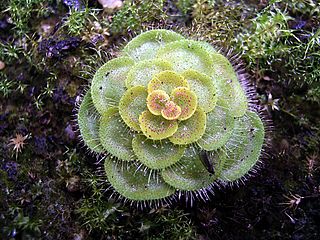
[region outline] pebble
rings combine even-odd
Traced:
[[[0,71],[4,69],[5,67],[5,63],[2,61],[0,61]]]
[[[98,0],[98,1],[103,7],[104,8],[113,9],[122,7],[123,3],[121,0]]]
[[[79,176],[74,176],[70,178],[69,178],[66,183],[67,190],[70,192],[76,192],[80,190],[80,180],[81,180]]]

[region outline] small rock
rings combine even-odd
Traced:
[[[7,19],[3,18],[5,19],[1,19],[0,22],[0,29],[5,29],[9,26],[9,22],[8,24]]]
[[[74,236],[73,240],[81,240],[86,239],[86,235],[87,235],[85,231],[86,230],[81,229],[80,232],[81,233],[75,233]]]
[[[62,2],[67,6],[71,8],[73,8],[78,11],[84,9],[85,7],[83,3],[81,2],[83,1],[77,0],[63,0]]]
[[[56,58],[61,57],[65,55],[69,52],[75,49],[80,45],[81,39],[76,37],[70,37],[68,38],[63,40],[50,38],[51,39],[45,39],[41,41],[38,48],[40,53],[41,53],[47,56],[45,57],[52,58]]]
[[[16,176],[18,172],[18,164],[16,162],[10,161],[8,162],[6,162],[2,168],[3,170],[7,172],[9,180],[10,179],[14,179]]]
[[[122,7],[123,3],[121,0],[98,0],[98,2],[104,7],[102,8],[113,9]]]
[[[280,154],[284,155],[285,154],[287,153],[290,148],[290,144],[289,144],[288,140],[284,139],[282,139],[280,143]]]
[[[70,178],[69,178],[66,183],[66,186],[69,192],[76,192],[80,190],[80,180],[81,180],[79,176],[74,176]]]
[[[58,19],[54,17],[49,18],[45,19],[44,20],[40,22],[38,29],[40,35],[43,36],[44,39],[50,36],[50,35],[55,29],[56,24],[57,26],[58,20]]]
[[[47,153],[47,142],[45,137],[39,136],[35,136],[34,139],[34,149],[35,153],[40,154],[38,155],[43,155]]]
[[[0,70],[3,70],[5,67],[5,63],[2,61],[0,61]]]
[[[65,132],[68,138],[71,140],[75,139],[75,135],[76,136],[74,131],[73,130],[71,123],[70,125],[69,123],[65,129]]]

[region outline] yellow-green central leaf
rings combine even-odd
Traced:
[[[148,93],[150,93],[156,90],[162,90],[169,94],[176,88],[179,87],[184,87],[189,88],[188,82],[179,74],[175,72],[171,71],[164,71],[160,73],[155,75],[148,85]]]
[[[152,113],[147,110],[142,113],[139,118],[140,127],[142,131],[146,137],[155,140],[159,140],[167,138],[171,136],[176,132],[178,128],[178,124],[177,121],[173,120],[167,120],[160,116],[153,115]]]
[[[136,131],[140,131],[141,130],[139,124],[139,115],[144,111],[147,109],[146,102],[147,95],[147,91],[145,87],[143,86],[135,86],[126,91],[125,93],[120,100],[119,107],[119,111],[120,115],[126,124],[131,128]]]
[[[150,112],[155,115],[161,115],[161,112],[163,108],[164,108],[166,104],[170,99],[169,95],[164,91],[162,90],[155,90],[148,94],[146,101],[147,101],[147,106]]]
[[[184,121],[179,122],[179,126],[177,130],[169,140],[175,144],[183,144],[183,145],[192,143],[196,141],[201,138],[205,131],[206,125],[206,115],[204,111],[200,108],[198,108],[192,116],[188,119]]]
[[[173,102],[177,104],[181,109],[181,114],[180,114],[178,119],[182,121],[183,120],[185,120],[189,118],[193,115],[197,108],[197,97],[194,92],[191,91],[187,88],[183,87],[178,87],[173,90],[171,94],[171,98]]]

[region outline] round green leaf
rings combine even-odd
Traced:
[[[245,115],[239,120],[230,139],[226,144],[225,149],[226,149],[225,154],[220,157],[226,158],[225,164],[222,172],[220,178],[225,181],[235,181],[239,179],[249,172],[254,166],[259,159],[259,158],[264,140],[265,133],[263,124],[259,116],[255,112],[247,111]]]
[[[205,132],[201,138],[197,142],[199,146],[203,149],[207,151],[212,151],[218,149],[223,146],[229,139],[233,131],[234,125],[234,117],[230,113],[228,109],[219,107],[216,107],[213,111],[207,113],[206,128]]]
[[[188,119],[184,121],[179,122],[179,126],[176,132],[169,139],[172,143],[182,145],[189,144],[194,142],[200,139],[203,135],[205,131],[206,125],[206,115],[204,111],[200,108],[198,108],[192,116]]]
[[[83,139],[85,143],[92,151],[100,153],[105,151],[104,150],[101,144],[99,136],[100,115],[95,108],[92,102],[91,96],[91,92],[87,91],[80,106],[78,113],[78,117],[77,118],[82,139]]]
[[[129,71],[134,64],[133,60],[127,57],[119,57],[111,60],[98,69],[93,79],[91,88],[92,98],[94,104],[96,108],[101,115],[108,110],[108,108],[118,105],[120,99],[126,90],[125,85],[125,80]]]
[[[130,133],[125,124],[122,120],[116,107],[108,109],[101,118],[100,125],[99,133],[101,142],[104,149],[112,155],[122,160],[130,161],[134,159],[134,154],[133,154],[131,142],[133,137]]]
[[[227,58],[220,54],[216,53],[217,54],[212,54],[213,66],[214,71],[212,76],[217,84],[218,96],[218,106],[228,107],[231,111],[232,115],[236,117],[240,117],[244,115],[248,108],[248,101],[245,92],[240,83],[231,63]]]
[[[175,72],[171,71],[163,71],[153,77],[153,79],[149,82],[148,87],[148,93],[151,93],[156,90],[161,90],[169,94],[176,88],[179,87],[184,87],[189,88],[188,82],[179,74]]]
[[[167,197],[175,193],[175,189],[171,187],[163,181],[159,175],[156,171],[146,171],[139,169],[132,163],[126,163],[108,158],[106,158],[104,166],[107,177],[113,188],[123,196],[131,200],[141,201],[150,200],[155,200]]]
[[[133,140],[132,144],[134,152],[136,155],[139,161],[149,168],[152,169],[162,169],[172,165],[178,161],[183,156],[184,152],[185,146],[174,145],[170,141],[166,140],[158,141],[150,140],[143,136],[136,136]]]
[[[193,69],[206,74],[211,75],[212,71],[212,59],[210,55],[201,44],[196,41],[188,40],[182,40],[180,41],[172,42],[159,49],[157,53],[157,57],[161,59],[169,61],[173,66],[173,70],[179,73],[183,72],[190,69]]]
[[[149,82],[153,77],[155,75],[163,71],[168,70],[172,70],[172,65],[167,61],[165,61],[161,59],[154,59],[152,60],[147,60],[139,62],[129,71],[126,81],[126,88],[130,88],[134,86],[141,85],[147,87],[147,86]]]
[[[205,167],[202,163],[200,159],[199,152],[193,147],[191,146],[186,149],[184,154],[178,163],[173,166],[166,168],[161,171],[161,175],[166,183],[179,190],[186,190],[190,191],[195,190],[199,190],[202,188],[208,187],[216,178],[213,174],[209,173]]]
[[[170,42],[184,39],[184,37],[179,34],[169,30],[161,29],[151,30],[143,33],[134,38],[127,44],[123,50],[123,52],[130,56],[132,58],[138,61],[146,60],[155,58],[156,53],[159,48]]]
[[[234,98],[236,102],[237,103],[232,105],[231,111],[235,117],[239,117],[243,116],[248,109],[248,100],[244,90],[243,89],[240,83],[237,79],[238,78],[234,78],[232,79],[233,83],[233,85],[235,96]]]
[[[213,81],[212,80],[209,76],[201,73],[194,70],[187,70],[182,74],[184,77],[188,82],[191,91],[194,92],[197,97],[198,101],[198,105],[203,108],[203,110],[207,113],[211,111],[215,108],[217,100],[217,97],[216,88]]]

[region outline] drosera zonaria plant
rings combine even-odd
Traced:
[[[77,118],[81,137],[88,148],[94,152],[104,156],[104,171],[110,185],[124,200],[141,203],[170,203],[176,197],[186,196],[192,202],[194,198],[207,199],[214,186],[232,184],[242,181],[256,167],[261,154],[265,136],[265,127],[253,102],[252,92],[240,67],[234,64],[207,42],[190,40],[172,30],[154,29],[140,34],[127,43],[117,58],[110,60],[100,67],[94,75],[92,82],[79,107]]]

